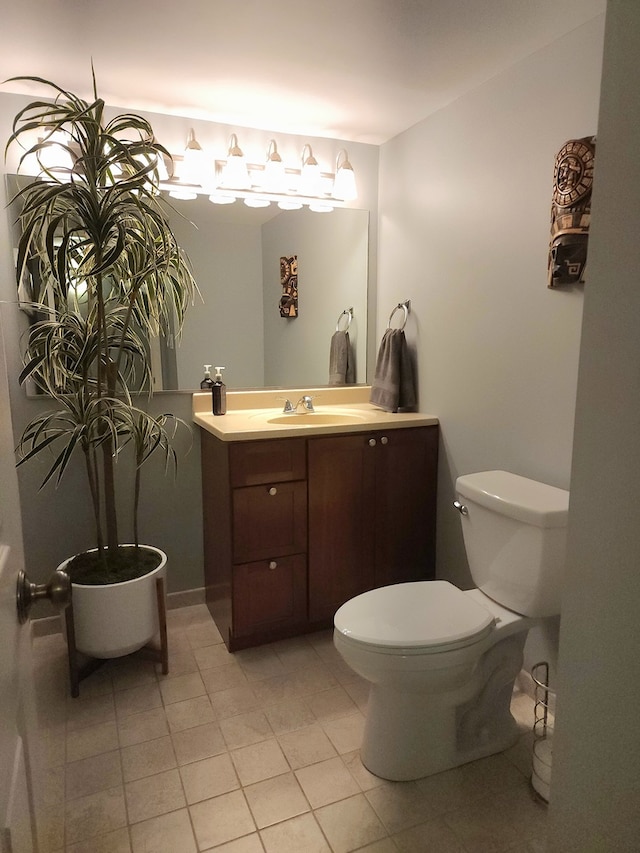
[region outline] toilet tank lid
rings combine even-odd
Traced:
[[[542,483],[505,471],[486,471],[460,476],[456,482],[456,491],[460,497],[477,503],[494,511],[532,525],[547,528],[563,527],[567,525],[569,498],[569,491]]]

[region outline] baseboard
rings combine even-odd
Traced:
[[[194,589],[186,590],[169,593],[167,595],[167,609],[171,610],[205,603],[205,588],[196,588]]]
[[[172,610],[205,603],[205,588],[196,588],[194,589],[186,590],[168,593],[166,597],[167,610]],[[33,638],[37,638],[62,632],[62,621],[59,615],[43,617],[31,620],[31,633]]]

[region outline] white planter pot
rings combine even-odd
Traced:
[[[140,547],[158,554],[161,558],[161,563],[157,568],[139,578],[120,583],[105,585],[90,585],[72,582],[72,596],[75,643],[77,650],[93,658],[114,658],[129,654],[145,646],[159,631],[158,607],[156,581],[159,577],[166,578],[167,557],[160,549],[146,545]],[[58,567],[64,571],[72,557]]]

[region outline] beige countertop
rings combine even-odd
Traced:
[[[213,416],[211,409],[211,393],[207,391],[193,394],[193,422],[223,441],[243,441],[267,438],[361,432],[377,429],[392,429],[439,424],[436,416],[420,413],[390,413],[369,404],[370,386],[341,386],[337,387],[307,388],[227,392],[227,415]],[[314,413],[294,413],[283,415],[284,400],[289,399],[295,404],[304,394],[313,397]]]

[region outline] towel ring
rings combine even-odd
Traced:
[[[407,302],[400,303],[394,308],[390,315],[388,323],[387,329],[391,329],[391,322],[395,314],[399,310],[403,310],[404,316],[402,323],[398,330],[403,330],[405,327],[407,321],[410,308],[410,300],[405,301]]]
[[[339,327],[341,319],[344,315],[347,315],[347,324],[344,331],[348,330],[351,324],[353,317],[353,307],[343,310],[339,316],[336,325],[336,332],[340,330]]]

